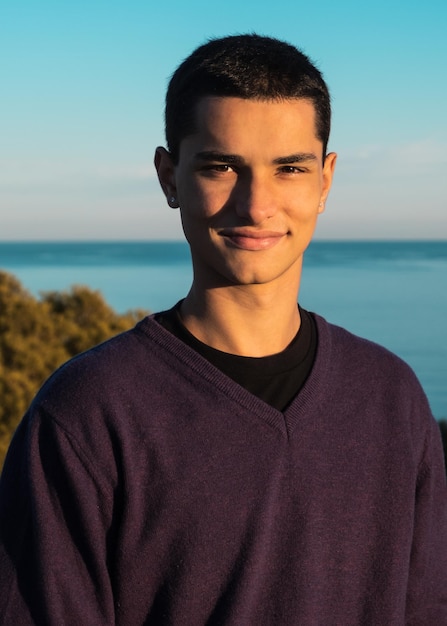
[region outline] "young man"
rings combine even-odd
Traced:
[[[5,624],[240,625],[447,625],[447,517],[445,476],[439,431],[415,376],[403,362],[385,350],[355,336],[296,306],[303,256],[330,190],[336,156],[326,151],[330,122],[329,94],[320,73],[299,50],[277,40],[249,35],[214,40],[196,50],[175,72],[167,93],[166,126],[168,150],[158,147],[154,162],[170,207],[179,207],[193,262],[194,280],[187,297],[171,310],[143,320],[136,328],[74,359],[54,374],[38,395],[13,440],[1,484],[1,533],[0,612]]]

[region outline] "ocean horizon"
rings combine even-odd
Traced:
[[[432,241],[330,241],[314,240],[306,252],[299,301],[302,306],[359,335],[383,345],[403,358],[416,372],[427,394],[435,417],[439,419],[447,417],[447,241],[440,240]],[[185,241],[38,241],[10,242],[0,241],[0,269],[13,273],[31,293],[38,296],[40,292],[69,289],[72,285],[85,285],[101,292],[108,304],[120,313],[133,308],[152,311],[168,309],[188,292],[193,277],[188,246]]]

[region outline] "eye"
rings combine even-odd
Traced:
[[[233,171],[233,167],[227,164],[211,164],[213,165],[209,165],[207,169],[214,171],[221,172],[226,172]]]
[[[286,174],[298,174],[306,172],[305,168],[292,165],[284,165],[279,168],[279,173]]]
[[[215,163],[213,164],[208,164],[204,165],[201,169],[202,174],[210,177],[223,176],[235,172],[234,167],[228,164],[222,163]]]

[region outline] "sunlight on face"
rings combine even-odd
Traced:
[[[313,105],[306,100],[264,101],[209,97],[202,99],[197,108],[196,132],[182,140],[178,165],[170,168],[170,185],[180,205],[184,231],[191,248],[196,281],[204,281],[208,284],[266,284],[287,278],[297,282],[300,274],[302,255],[313,234],[318,214],[322,212],[331,182],[336,155],[330,154],[322,163],[322,145],[315,132],[315,117]]]

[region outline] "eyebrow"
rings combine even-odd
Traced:
[[[240,156],[231,154],[226,154],[215,151],[203,151],[195,154],[195,160],[201,161],[216,162],[241,165],[244,163],[244,159]]]
[[[274,159],[273,163],[281,165],[286,165],[290,164],[297,163],[312,161],[317,161],[317,156],[313,153],[303,153],[299,152],[301,153],[292,154],[284,157],[280,157],[276,159]]]
[[[237,165],[242,165],[246,162],[242,157],[238,155],[221,153],[216,151],[204,151],[196,153],[195,160],[201,161],[216,162]],[[313,161],[317,161],[317,156],[313,153],[306,153],[301,152],[281,157],[279,157],[273,160],[273,164],[280,165],[288,165],[298,163]]]

